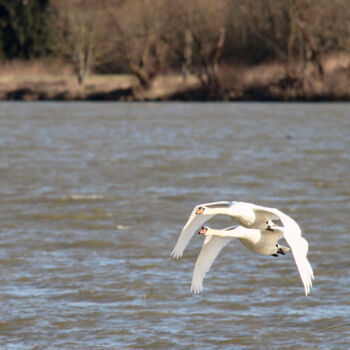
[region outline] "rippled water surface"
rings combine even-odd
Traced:
[[[242,104],[150,103],[0,103],[0,349],[348,349],[350,345],[350,104],[285,104],[251,103]],[[193,237],[182,259],[172,261],[170,254],[180,231],[195,204],[217,200],[241,200],[279,208],[297,220],[310,244],[309,257],[315,273],[314,287],[309,297],[304,296],[303,288],[291,254],[282,257],[256,256],[238,242],[231,242],[221,253],[204,281],[204,292],[199,295],[190,295],[192,271],[203,239],[197,235]],[[227,217],[212,220],[212,226],[223,227],[233,224]]]

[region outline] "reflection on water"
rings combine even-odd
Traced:
[[[135,348],[144,349],[195,348],[344,349],[350,346],[350,329],[347,325],[320,332],[324,328],[350,322],[349,286],[350,282],[349,238],[350,180],[350,106],[346,104],[265,104],[129,103],[1,103],[0,108],[0,182],[1,198],[0,282],[1,292],[0,344],[2,348],[17,349],[98,349]],[[170,254],[180,231],[195,204],[217,200],[242,200],[280,208],[299,222],[310,245],[309,258],[315,272],[315,282],[310,296],[306,298],[291,254],[278,258],[256,256],[237,242],[230,243],[218,257],[204,282],[204,294],[194,296],[189,293],[194,264],[203,239],[195,235],[181,260],[171,260]],[[228,218],[217,218],[212,224],[218,228],[231,224]]]

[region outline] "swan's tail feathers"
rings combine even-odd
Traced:
[[[285,253],[286,255],[286,252],[290,251],[290,248],[285,246],[279,246],[278,249],[279,247],[278,251],[279,253],[284,255]]]

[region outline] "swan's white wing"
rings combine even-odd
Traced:
[[[206,221],[215,215],[203,215],[205,214],[197,215],[196,212],[199,207],[195,207],[187,222],[182,230],[175,246],[171,253],[174,258],[179,258],[182,256],[183,252],[188,244],[194,233],[200,229]]]
[[[306,295],[308,295],[312,286],[312,279],[314,279],[313,271],[311,266],[307,258],[308,246],[307,242],[301,235],[301,230],[298,224],[290,217],[279,210],[278,209],[258,206],[254,206],[256,211],[266,216],[266,218],[274,219],[278,219],[282,222],[283,226],[282,231],[285,239],[289,245],[292,251],[294,259],[298,269],[301,279],[303,283]]]
[[[182,255],[184,250],[195,232],[199,230],[203,225],[207,221],[215,215],[206,215],[205,212],[203,214],[199,215],[196,214],[197,209],[202,206],[221,206],[219,205],[226,206],[230,204],[230,202],[222,201],[220,202],[215,202],[197,205],[193,210],[187,222],[182,230],[175,246],[171,254],[175,258],[180,258]]]
[[[302,281],[305,289],[305,294],[308,295],[312,286],[312,281],[314,277],[312,268],[307,258],[308,247],[308,243],[301,235],[301,230],[298,224],[290,217],[283,213],[278,210],[276,210],[282,223],[284,227],[283,231],[284,237],[290,247]]]
[[[230,237],[208,236],[204,242],[200,253],[198,257],[194,268],[193,275],[192,279],[191,292],[196,293],[200,293],[203,289],[203,280],[217,256],[226,244],[228,244],[234,238]]]
[[[264,216],[265,220],[274,220],[279,219],[279,215],[275,212],[278,210],[274,208],[270,208],[256,205],[252,205],[254,211],[259,214],[263,216]]]

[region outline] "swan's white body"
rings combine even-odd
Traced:
[[[175,258],[181,257],[187,245],[194,233],[198,231],[203,225],[206,222],[216,215],[221,214],[230,216],[240,225],[246,228],[262,229],[264,230],[269,226],[273,225],[272,220],[280,219],[285,227],[284,222],[294,223],[295,229],[301,231],[295,221],[277,209],[260,206],[254,204],[242,202],[235,202],[221,201],[219,202],[215,202],[197,205],[193,210],[187,222],[182,230],[175,246],[171,254]],[[203,213],[200,214],[196,214],[199,209],[203,208]]]
[[[215,230],[207,228],[206,239],[197,260],[194,271],[191,290],[196,293],[202,292],[203,286],[203,280],[205,275],[210,268],[216,257],[224,246],[234,238],[239,238],[242,243],[249,249],[256,253],[265,255],[276,254],[280,248],[277,243],[280,238],[284,237],[291,249],[304,286],[306,296],[309,292],[312,285],[313,273],[311,266],[307,259],[308,245],[307,241],[301,236],[301,230],[298,224],[291,218],[277,209],[258,206],[253,204],[241,202],[215,202],[200,205],[195,207],[189,219],[184,227],[172,252],[172,255],[175,259],[181,257],[184,250],[193,235],[204,223],[217,214],[226,214],[232,216],[241,226],[234,228],[230,227],[223,230]],[[271,220],[277,219],[282,222],[283,227],[276,226]],[[205,208],[202,214],[196,214],[199,208]],[[285,251],[289,248],[282,247]]]

